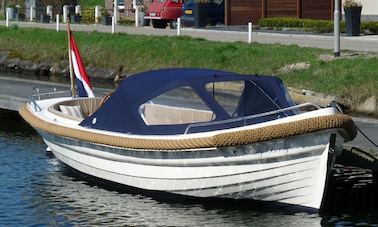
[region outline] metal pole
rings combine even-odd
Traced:
[[[58,14],[56,14],[56,31],[59,32],[60,28],[60,15]]]
[[[9,27],[9,11],[6,11],[6,27]]]
[[[179,18],[181,17],[177,18],[177,36],[181,36],[181,18]]]
[[[251,44],[252,42],[252,22],[249,22],[248,25],[248,43]]]
[[[339,57],[340,55],[340,0],[335,0],[334,20],[334,55],[335,57]]]
[[[112,20],[112,34],[116,33],[115,32],[115,18],[113,15]]]

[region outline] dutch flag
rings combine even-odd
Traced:
[[[95,97],[93,91],[92,86],[90,82],[87,74],[82,60],[78,49],[72,33],[70,31],[70,45],[71,57],[73,69],[76,79],[78,91],[78,96],[81,97]]]

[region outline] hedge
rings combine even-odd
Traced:
[[[265,19],[260,19],[258,23],[262,27],[270,27],[274,29],[289,28],[300,28],[308,30],[314,32],[318,32],[322,33],[333,32],[333,20],[319,20],[309,19],[287,18],[263,18]],[[373,34],[378,34],[378,21],[361,21],[361,28],[362,32],[367,31]],[[341,32],[345,32],[345,21],[340,21],[340,28]]]
[[[374,34],[378,34],[378,22],[374,21],[375,22],[371,21],[362,21],[361,24],[361,29],[364,30],[362,31],[367,30]]]

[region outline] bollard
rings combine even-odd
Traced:
[[[179,18],[181,17],[177,18],[177,36],[181,36],[181,18]]]
[[[56,14],[56,31],[59,32],[60,28],[60,15],[58,14]]]
[[[97,6],[99,5],[95,6],[95,22],[98,23],[99,23],[99,19],[101,15],[101,6]]]
[[[51,20],[53,18],[53,14],[52,9],[53,7],[50,5],[49,4],[46,8],[46,15],[50,16]]]
[[[75,15],[81,15],[81,6],[80,5],[76,5],[75,8]]]
[[[9,11],[6,11],[6,27],[9,27]]]
[[[64,5],[63,8],[63,22],[66,23],[67,23],[68,13],[68,5]]]
[[[249,22],[248,25],[248,43],[251,44],[252,42],[252,22]]]
[[[32,5],[30,7],[30,22],[32,22],[34,17],[35,13],[34,14],[35,7],[36,6]]]
[[[135,27],[139,27],[139,8],[138,5],[135,9]]]
[[[113,5],[114,4],[113,14],[114,20],[114,24],[118,23],[117,22],[117,14],[118,6],[118,2],[119,1],[115,0],[114,1]]]
[[[113,15],[112,20],[112,34],[116,33],[115,32],[115,18]]]

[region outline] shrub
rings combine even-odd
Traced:
[[[135,24],[135,21],[133,20],[128,19],[130,18],[120,18],[118,21],[119,24],[122,25],[131,26]]]
[[[95,21],[95,7],[91,6],[93,7],[87,7],[82,10],[82,19],[84,23],[94,23]]]
[[[309,19],[289,18],[262,18],[264,19],[260,19],[258,23],[262,27],[270,27],[278,29],[285,28],[283,27],[290,28],[302,28],[313,32],[326,33],[333,32],[333,26],[334,28],[333,21],[331,20],[319,20]],[[340,29],[341,31],[345,31],[345,22],[341,21],[343,22],[340,22]]]
[[[374,34],[378,34],[378,22],[376,21],[363,21],[362,20],[361,25],[362,30],[367,30]]]

